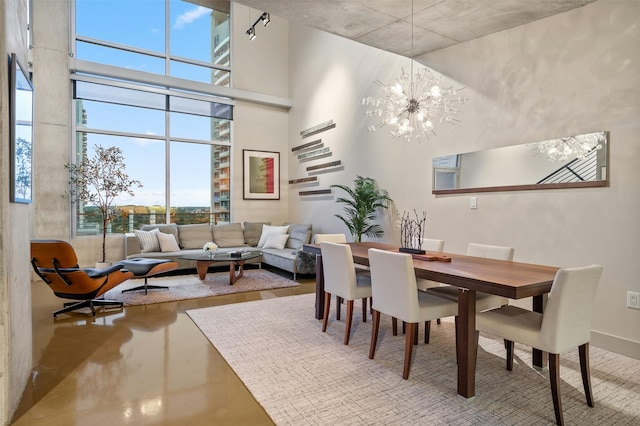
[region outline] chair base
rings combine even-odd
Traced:
[[[74,302],[67,302],[63,304],[63,308],[54,312],[53,314],[54,320],[58,314],[71,312],[82,308],[89,307],[91,310],[92,316],[96,316],[96,306],[104,306],[105,308],[111,306],[122,309],[124,303],[116,301],[103,299],[93,299],[89,300],[86,300]]]
[[[128,289],[122,290],[122,293],[133,291],[144,290],[144,294],[147,295],[149,289],[168,289],[168,287],[166,286],[148,285],[147,278],[146,276],[144,279],[144,285]]]

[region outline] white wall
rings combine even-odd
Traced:
[[[393,198],[398,212],[427,210],[427,237],[445,239],[445,251],[464,253],[468,241],[515,246],[515,260],[568,267],[597,263],[604,265],[604,273],[597,297],[592,344],[640,358],[640,311],[625,308],[627,290],[640,291],[640,227],[639,154],[640,114],[640,33],[636,30],[640,19],[640,2],[600,0],[585,7],[420,57],[421,61],[453,79],[452,84],[466,87],[465,96],[471,99],[459,116],[461,125],[437,127],[438,137],[419,143],[389,139],[383,129],[372,134],[365,131],[369,123],[359,99],[382,94],[372,83],[376,78],[387,84],[400,74],[400,67],[408,68],[409,60],[297,25],[291,25],[290,48],[290,94],[294,103],[290,116],[290,145],[300,144],[299,130],[333,118],[337,127],[325,134],[335,158],[343,160],[345,170],[320,176],[320,188],[335,183],[350,184],[357,174],[373,177]],[[610,187],[600,188],[472,194],[478,197],[478,210],[469,210],[469,195],[436,197],[431,194],[431,157],[601,130],[610,130]],[[310,223],[323,232],[346,232],[333,214],[341,210],[332,199],[302,199],[291,194],[290,217]],[[290,160],[290,176],[301,177],[305,174],[299,163]],[[397,228],[389,228],[385,241],[398,242]],[[397,216],[386,220],[392,225]]]

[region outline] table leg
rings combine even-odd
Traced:
[[[234,261],[231,261],[230,266],[230,285],[232,285],[238,280],[243,277],[243,268],[245,261],[243,260],[238,260]],[[235,267],[238,266],[238,270],[236,274]]]
[[[315,318],[321,320],[324,316],[324,299],[325,301],[324,292],[324,283],[323,268],[322,255],[316,255],[316,287],[315,310]]]
[[[458,297],[458,334],[457,338],[458,352],[458,394],[466,398],[474,397],[475,393],[475,374],[477,350],[475,318],[476,320],[476,291],[460,289]]]
[[[546,368],[547,364],[548,358],[546,353],[538,349],[533,348],[532,353],[532,364],[537,367],[542,368]],[[533,296],[533,311],[536,312],[543,313],[547,298],[547,294],[543,295]]]
[[[197,273],[201,281],[205,280],[209,265],[213,262],[209,260],[197,260],[196,263],[196,267]]]

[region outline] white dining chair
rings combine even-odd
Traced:
[[[320,243],[323,263],[325,301],[322,331],[326,332],[332,295],[336,295],[336,320],[340,319],[339,312],[341,308],[341,299],[347,300],[347,307],[344,344],[348,346],[353,315],[354,300],[362,298],[362,320],[366,323],[367,299],[372,297],[371,277],[368,273],[356,273],[350,246],[342,244],[327,242]]]
[[[430,252],[443,252],[444,248],[445,241],[443,240],[437,239],[421,238],[421,249]],[[425,290],[429,288],[435,287],[439,287],[440,283],[433,281],[425,279],[417,278],[417,286],[419,290]]]
[[[423,322],[427,324],[433,319],[446,316],[457,315],[457,303],[426,292],[418,291],[413,264],[412,256],[408,254],[391,252],[372,248],[368,250],[371,273],[373,313],[373,324],[369,358],[373,360],[376,348],[381,313],[403,321],[408,325],[405,340],[405,354],[402,379],[408,379],[413,348],[413,338],[418,323]]]
[[[469,243],[467,249],[466,255],[507,261],[513,261],[514,251],[513,247],[490,245],[474,243]],[[480,292],[476,292],[476,312],[478,312],[508,304],[508,298],[504,297]],[[427,291],[432,292],[441,297],[445,297],[454,300],[458,300],[458,287],[447,285],[429,288]]]
[[[511,305],[504,306],[476,314],[476,327],[479,331],[503,337],[507,351],[506,362],[506,370],[513,371],[514,341],[549,353],[549,376],[556,421],[558,425],[564,424],[560,392],[560,353],[578,347],[584,391],[588,406],[594,406],[590,380],[589,359],[589,346],[592,315],[597,289],[603,268],[597,264],[584,267],[561,269],[557,272],[549,294],[544,313],[533,312]]]
[[[316,234],[315,237],[315,242],[316,244],[320,244],[322,242],[345,243],[347,242],[345,234]]]

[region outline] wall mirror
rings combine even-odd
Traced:
[[[26,70],[20,63],[16,55],[12,52],[10,62],[10,89],[9,93],[10,99],[10,176],[11,180],[10,197],[11,202],[24,203],[32,203],[32,158],[33,136],[33,86]]]
[[[549,140],[433,158],[433,195],[445,194],[550,189],[606,186],[608,181],[607,167],[608,159],[609,133],[605,131],[570,136]]]

